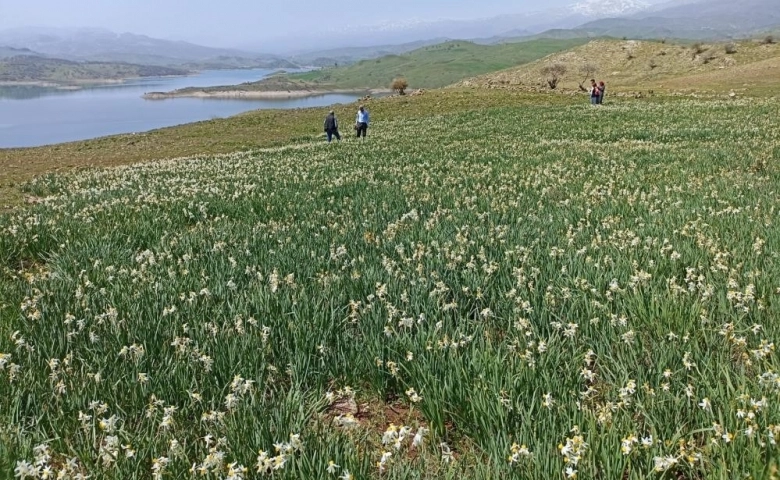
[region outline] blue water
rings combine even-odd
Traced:
[[[144,100],[141,95],[148,92],[165,91],[192,86],[201,87],[236,84],[258,80],[272,73],[270,69],[206,71],[194,76],[134,80],[119,85],[103,86],[73,90],[62,90],[38,87],[0,86],[0,148],[15,147],[29,147],[94,138],[113,134],[139,132],[186,123],[230,116],[256,109],[282,109],[325,106],[338,103],[349,103],[358,98],[359,94],[332,94],[303,98],[262,100],[258,99],[217,99],[177,98],[161,100]]]

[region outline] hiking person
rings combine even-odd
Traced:
[[[355,127],[357,139],[361,137],[365,140],[369,123],[369,114],[362,104],[357,113]]]
[[[335,116],[335,111],[331,110],[325,119],[324,124],[324,130],[327,136],[327,142],[331,144],[331,141],[334,136],[339,142],[341,138],[338,129],[338,122]]]
[[[598,105],[600,92],[599,88],[595,80],[596,79],[591,79],[591,87],[589,91],[590,95],[591,104],[594,105]]]
[[[605,95],[605,83],[602,81],[600,81],[598,86],[599,88],[599,96],[598,103],[599,105],[603,104],[603,100]]]

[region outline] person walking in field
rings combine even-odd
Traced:
[[[595,79],[591,79],[591,87],[589,91],[590,95],[591,104],[594,105],[598,105],[599,101],[600,91]]]
[[[606,89],[604,81],[600,81],[598,86],[599,90],[599,96],[598,103],[599,105],[603,104],[603,100],[605,95],[605,89]]]
[[[369,114],[362,104],[357,113],[355,126],[356,134],[357,138],[363,137],[363,140],[365,140],[369,123]]]
[[[337,119],[333,110],[331,110],[325,119],[324,124],[324,130],[327,136],[327,142],[331,143],[333,136],[340,142],[341,138],[338,129],[338,123]]]

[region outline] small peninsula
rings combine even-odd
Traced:
[[[372,90],[356,88],[348,89],[339,88],[334,85],[297,79],[290,76],[284,72],[280,72],[255,82],[249,82],[236,85],[205,87],[189,87],[166,92],[149,92],[142,96],[146,99],[155,100],[184,97],[207,98],[277,99],[290,98],[298,98],[321,95],[332,93],[361,93],[368,92]]]

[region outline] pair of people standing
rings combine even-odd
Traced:
[[[355,128],[357,138],[361,137],[365,140],[370,119],[368,111],[361,105],[356,115]],[[335,112],[331,110],[325,120],[324,125],[324,130],[327,136],[328,143],[329,144],[334,136],[339,142],[342,139],[338,130],[338,121],[335,116]]]
[[[605,94],[606,87],[604,82],[602,81],[597,84],[594,78],[591,81],[590,96],[592,106],[593,105],[599,105],[603,103],[603,99]]]

